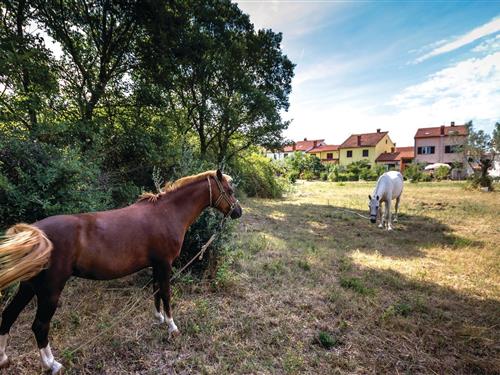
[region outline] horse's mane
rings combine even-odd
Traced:
[[[157,193],[147,192],[141,194],[138,199],[137,202],[145,201],[146,200],[149,202],[156,202],[160,198],[165,195],[169,193],[177,190],[182,187],[195,182],[202,180],[206,180],[207,177],[212,177],[216,178],[216,170],[211,170],[194,175],[183,177],[173,182],[167,182],[163,188],[161,192]],[[232,182],[232,177],[228,175],[224,174],[224,178],[229,182]]]

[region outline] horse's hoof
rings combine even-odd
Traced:
[[[180,332],[177,328],[169,332],[169,336],[173,338],[180,336]]]
[[[2,369],[8,367],[10,364],[10,359],[7,357],[5,357],[0,363],[0,369]]]
[[[54,361],[51,367],[52,368],[47,371],[52,375],[60,375],[62,374],[62,370],[63,368],[62,364],[54,360]]]
[[[392,227],[388,227],[387,230],[389,231],[393,231],[393,228]]]

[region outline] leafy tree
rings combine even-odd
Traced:
[[[474,181],[479,186],[492,188],[492,180],[490,176],[488,176],[488,171],[493,165],[496,154],[499,152],[499,139],[500,125],[497,121],[491,136],[482,130],[475,130],[472,121],[470,121],[466,124],[468,132],[468,136],[464,147],[465,154],[469,163],[471,162],[479,164],[480,172],[476,177]]]
[[[291,79],[293,75],[293,65],[281,51],[281,35],[268,30],[255,31],[248,17],[234,4],[227,0],[209,2],[187,1],[185,11],[189,16],[182,38],[182,46],[173,47],[173,53],[156,57],[147,68],[155,74],[169,69],[168,80],[160,79],[159,83],[166,92],[170,105],[170,110],[181,133],[186,134],[192,131],[198,138],[200,156],[205,159],[211,158],[218,163],[231,158],[253,145],[273,146],[282,142],[281,133],[289,124],[281,119],[280,111],[288,109],[288,96],[291,90]]]

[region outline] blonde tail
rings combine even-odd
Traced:
[[[53,248],[52,242],[48,239],[43,231],[33,226],[26,224],[18,224],[9,228],[0,244],[0,290],[18,281],[22,281],[30,279],[47,267],[51,252]]]

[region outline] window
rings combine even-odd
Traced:
[[[417,154],[434,154],[435,152],[435,146],[422,146],[417,148]]]
[[[327,158],[326,156],[327,160],[332,160],[333,158],[333,153],[327,153]]]
[[[460,145],[446,145],[445,148],[445,153],[458,153],[462,150],[459,149],[461,148]]]
[[[369,151],[368,149],[364,149],[362,152],[362,156],[364,157],[368,157],[369,155]]]
[[[350,158],[352,157],[352,150],[348,150],[347,153],[347,157]]]

